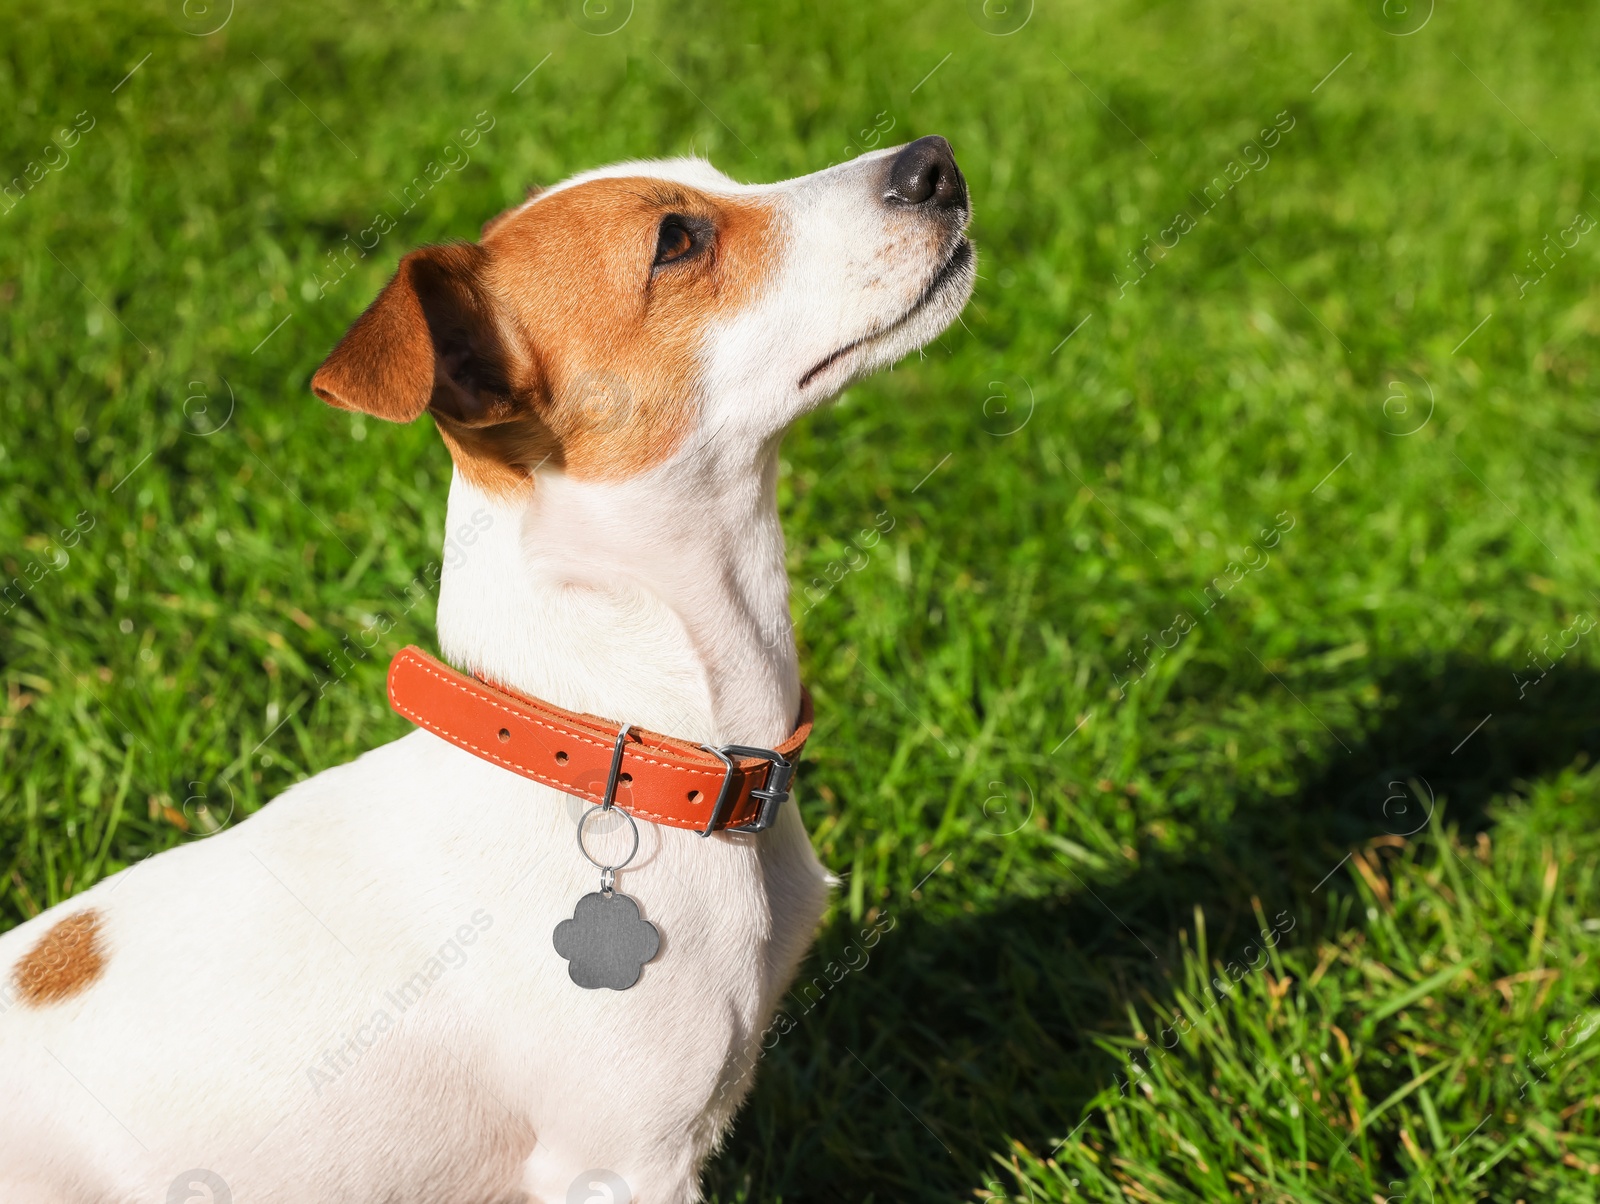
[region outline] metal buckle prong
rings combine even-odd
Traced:
[[[624,724],[619,732],[615,742],[601,809],[608,811],[615,805],[615,795],[619,780],[626,739],[631,729],[632,724]]]
[[[737,756],[760,758],[769,762],[769,770],[765,786],[750,792],[752,797],[762,800],[755,820],[750,823],[725,829],[732,832],[758,833],[772,826],[782,802],[788,798],[796,766],[774,750],[742,745],[725,745],[720,747],[701,745],[703,749],[718,757],[726,767],[724,780],[707,825],[700,835],[709,837],[732,803]]]

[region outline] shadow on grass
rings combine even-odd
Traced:
[[[1298,919],[1294,940],[1312,944],[1327,935],[1328,895],[1347,891],[1348,876],[1334,871],[1350,848],[1383,834],[1406,834],[1426,825],[1425,808],[1402,785],[1419,778],[1449,807],[1450,822],[1468,834],[1485,826],[1491,797],[1569,765],[1581,754],[1600,757],[1600,672],[1557,668],[1522,699],[1509,667],[1455,660],[1440,666],[1400,665],[1382,679],[1386,708],[1373,717],[1367,735],[1306,772],[1307,786],[1291,797],[1245,798],[1183,853],[1149,853],[1122,879],[1087,884],[1063,866],[1063,892],[1054,899],[1021,901],[966,919],[929,921],[907,914],[873,952],[870,968],[844,978],[763,1061],[756,1088],[722,1154],[707,1172],[707,1192],[728,1202],[748,1183],[750,1200],[851,1201],[971,1200],[974,1187],[994,1178],[990,1155],[1014,1138],[1045,1151],[1076,1125],[1083,1104],[1112,1080],[1112,1063],[1091,1041],[1096,1033],[1127,1031],[1127,1005],[1145,994],[1167,998],[1167,974],[1179,968],[1178,930],[1192,927],[1194,906],[1205,909],[1211,954],[1226,961],[1256,936],[1252,894],[1270,917],[1285,908]],[[838,933],[827,933],[810,967],[824,964],[842,944]]]

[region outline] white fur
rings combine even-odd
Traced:
[[[599,879],[573,842],[577,806],[566,796],[500,769],[420,730],[301,783],[236,827],[137,864],[0,938],[0,981],[60,918],[90,906],[101,913],[104,975],[77,997],[36,1008],[0,987],[0,1200],[7,1204],[125,1204],[209,1198],[194,1167],[219,1175],[238,1204],[560,1204],[585,1170],[614,1171],[637,1204],[696,1200],[699,1171],[749,1085],[761,1034],[815,932],[829,885],[791,802],[768,833],[710,837],[640,823],[641,851],[619,882],[663,935],[661,951],[632,990],[584,992],[571,982],[550,934]],[[885,151],[797,181],[745,189],[696,160],[618,165],[605,174],[654,174],[722,194],[769,196],[781,213],[785,258],[758,300],[706,329],[695,431],[668,463],[622,483],[585,483],[545,469],[525,499],[494,500],[455,477],[446,530],[467,533],[442,580],[437,627],[448,660],[554,702],[696,740],[773,745],[790,733],[800,691],[775,493],[778,443],[787,424],[862,374],[922,343],[954,318],[972,285],[970,269],[908,322],[862,345],[802,390],[799,377],[837,348],[890,327],[917,299],[960,240],[959,230],[884,205]]]

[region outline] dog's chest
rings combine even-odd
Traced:
[[[601,875],[577,847],[577,823],[587,806],[459,752],[419,732],[390,748],[412,745],[427,767],[394,765],[395,775],[408,781],[413,831],[394,833],[381,857],[417,867],[404,876],[431,884],[412,901],[399,902],[407,929],[446,941],[464,923],[488,924],[456,977],[459,994],[483,1008],[486,1029],[535,1064],[564,1059],[573,1047],[616,1060],[619,1074],[664,1061],[678,1074],[702,1063],[707,1092],[713,1090],[723,1060],[759,1035],[811,942],[825,905],[829,879],[810,846],[793,800],[785,803],[776,825],[761,834],[711,836],[641,823],[639,852],[615,882],[659,933],[659,949],[628,990],[587,990],[573,982],[568,961],[557,951],[555,933],[583,897],[599,890]],[[594,1050],[594,1034],[608,1025],[641,1034],[628,1054]],[[429,940],[421,940],[392,966],[398,976]],[[446,818],[437,801],[447,792],[458,812]],[[609,839],[603,834],[588,847],[603,860]],[[619,825],[613,840],[625,853],[627,840]]]

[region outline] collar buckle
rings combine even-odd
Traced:
[[[734,796],[735,771],[739,768],[733,757],[756,757],[770,762],[765,786],[750,791],[751,796],[761,801],[756,819],[744,825],[726,827],[727,832],[758,833],[771,827],[783,802],[789,797],[791,785],[797,765],[774,750],[756,747],[730,744],[719,747],[707,745],[700,746],[722,760],[726,768],[723,782],[706,828],[699,834],[705,838],[714,831],[732,804]]]

